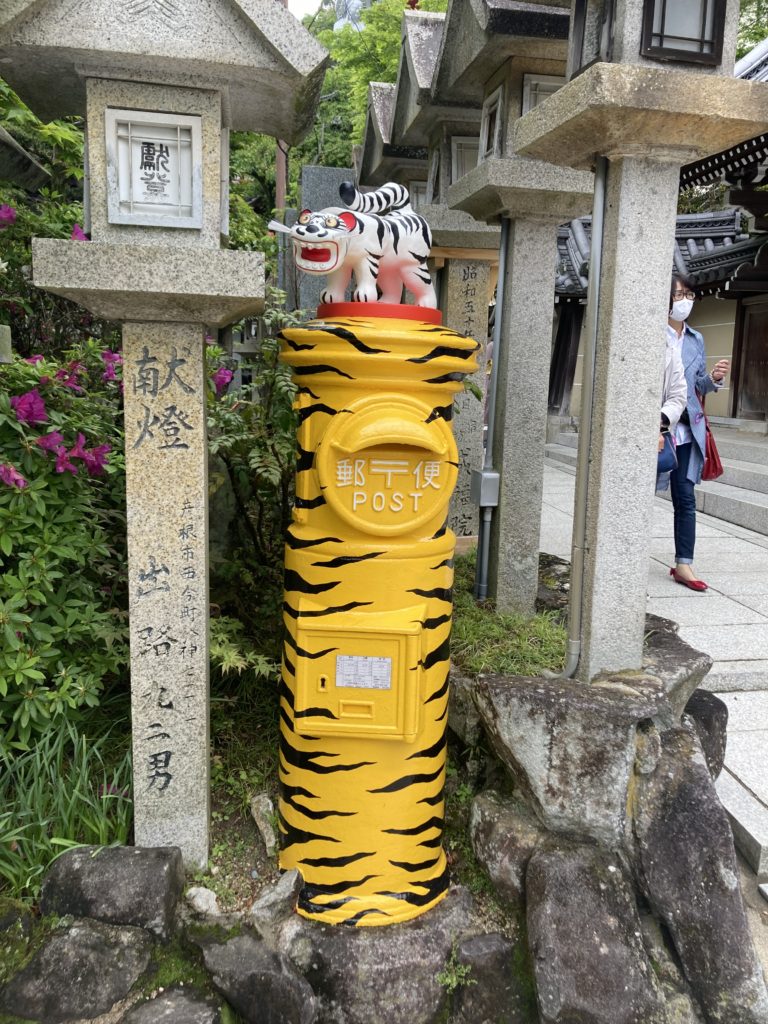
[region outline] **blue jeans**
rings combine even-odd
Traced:
[[[670,475],[670,487],[674,513],[675,562],[679,564],[692,564],[696,537],[696,510],[694,485],[687,477],[692,446],[692,442],[677,445],[676,451],[678,463],[677,467]]]

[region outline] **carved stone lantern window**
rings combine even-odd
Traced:
[[[202,221],[202,183],[199,169],[201,161],[201,120],[200,116],[125,110],[108,108],[105,114],[108,191],[108,217],[110,223],[187,228],[200,228]]]
[[[480,135],[480,159],[482,160],[488,157],[501,155],[501,133],[504,103],[504,88],[502,84],[485,98],[483,105]]]
[[[726,0],[645,0],[644,4],[641,55],[658,60],[669,60],[717,65],[721,62],[725,27]]]

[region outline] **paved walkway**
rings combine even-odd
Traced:
[[[768,877],[768,536],[698,513],[695,569],[711,586],[705,594],[694,594],[668,577],[674,553],[672,542],[673,528],[671,503],[660,498],[655,499],[648,610],[679,623],[681,637],[695,648],[710,654],[715,662],[703,685],[719,695],[729,707],[728,741],[725,768],[717,784],[719,795],[731,818],[738,848],[752,869],[761,878]],[[570,559],[575,474],[548,462],[545,466],[540,550]]]

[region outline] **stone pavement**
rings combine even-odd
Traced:
[[[725,767],[718,782],[718,792],[732,822],[737,847],[755,874],[768,877],[768,652],[768,536],[700,513],[697,517],[696,571],[711,585],[709,591],[698,595],[675,583],[668,574],[674,556],[671,503],[658,497],[655,502],[649,586],[648,611],[678,622],[680,635],[692,646],[713,656],[714,665],[703,685],[719,695],[729,708],[728,742]],[[540,550],[570,559],[575,476],[569,468],[548,462],[545,467]]]

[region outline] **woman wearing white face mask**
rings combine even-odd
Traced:
[[[678,466],[670,475],[671,494],[674,512],[675,565],[669,572],[676,582],[695,591],[704,591],[708,589],[706,582],[697,578],[692,566],[696,534],[695,485],[700,482],[704,462],[706,428],[700,396],[719,389],[729,368],[729,361],[724,359],[717,362],[709,374],[706,370],[706,360],[703,336],[686,324],[695,300],[692,282],[680,275],[673,274],[667,332],[667,343],[680,353],[687,385],[687,404],[675,429]]]

